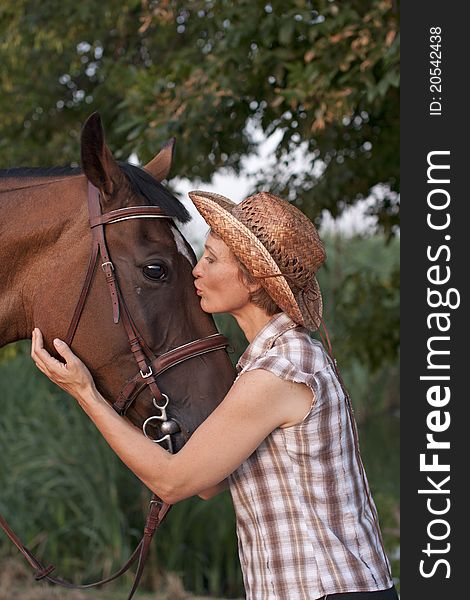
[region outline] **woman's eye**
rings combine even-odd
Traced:
[[[205,257],[207,262],[210,264],[214,262],[212,258],[208,257]]]
[[[164,280],[167,276],[167,272],[166,268],[162,265],[156,264],[151,265],[143,266],[143,272],[145,277],[152,280]]]

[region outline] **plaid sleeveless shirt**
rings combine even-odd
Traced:
[[[355,455],[353,434],[345,398],[331,362],[321,343],[313,339],[285,313],[275,315],[262,329],[248,347],[237,364],[238,376],[248,370],[265,369],[286,380],[304,383],[312,390],[314,399],[310,410],[301,423],[287,428],[276,428],[229,478],[230,488],[236,514],[240,558],[247,600],[313,600],[334,593],[383,590],[392,587],[389,563],[383,552],[380,539],[374,520],[377,516],[373,501],[369,504],[366,493],[367,479],[363,478]]]

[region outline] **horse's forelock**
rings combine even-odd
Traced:
[[[132,190],[146,199],[150,205],[158,206],[164,210],[168,216],[175,217],[179,222],[186,223],[192,218],[184,205],[147,171],[137,166],[127,163],[118,163],[121,169],[129,180]]]

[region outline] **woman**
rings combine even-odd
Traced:
[[[177,454],[171,455],[115,413],[97,390],[86,367],[60,339],[53,342],[66,364],[53,359],[43,347],[40,330],[33,331],[32,356],[39,368],[53,381],[76,398],[118,455],[151,490],[170,504],[196,494],[207,499],[229,486],[236,510],[240,557],[247,597],[252,600],[311,600],[320,599],[389,600],[397,598],[358,448],[354,418],[333,361],[321,345],[307,334],[321,326],[322,300],[315,274],[325,258],[324,248],[311,221],[291,204],[266,192],[253,195],[237,205],[222,196],[204,192],[190,192],[191,199],[211,228],[203,255],[193,271],[202,309],[211,313],[227,312],[235,317],[250,344],[238,362],[238,376],[226,397]]]

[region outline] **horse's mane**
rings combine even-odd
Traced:
[[[138,166],[123,162],[119,162],[118,164],[128,180],[134,193],[138,194],[145,198],[149,205],[161,207],[169,217],[173,217],[183,223],[187,222],[192,218],[182,203],[148,172]],[[23,178],[65,176],[79,175],[83,170],[79,167],[54,167],[50,168],[18,167],[20,168],[0,169],[0,177]]]
[[[48,168],[38,167],[17,167],[4,169],[0,169],[0,177],[22,178],[45,177],[62,176],[60,175],[67,176],[78,175],[82,173],[82,169],[79,167],[64,166],[66,167],[52,167]]]

